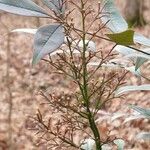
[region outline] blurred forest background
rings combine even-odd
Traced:
[[[35,125],[30,118],[36,115],[38,109],[42,110],[43,114],[47,112],[47,109],[41,105],[43,98],[39,94],[39,90],[44,90],[48,88],[59,92],[62,91],[67,90],[67,86],[69,82],[65,81],[61,78],[51,73],[51,68],[41,61],[40,63],[33,68],[31,64],[33,48],[33,35],[28,34],[12,33],[11,34],[8,32],[18,28],[36,28],[42,25],[50,23],[47,20],[43,19],[23,17],[0,12],[0,150],[8,150],[8,144],[11,144],[11,149],[22,150],[47,150],[46,146],[42,143],[38,143],[39,139],[35,132],[28,129]],[[148,0],[116,0],[116,4],[122,13],[129,21],[130,25],[133,25],[136,31],[150,38],[150,1]],[[126,150],[146,150],[150,149],[150,142],[138,141],[135,140],[135,135],[140,131],[145,131],[150,130],[150,125],[147,120],[139,120],[135,121],[122,125],[122,119],[119,119],[110,124],[109,125],[106,121],[102,122],[104,131],[105,132],[109,126],[113,132],[113,134],[117,134],[125,140],[127,145]],[[107,108],[103,111],[114,112],[118,111],[125,113],[130,113],[130,111],[125,104],[127,103],[136,104],[146,108],[150,106],[150,93],[146,92],[137,92],[128,94],[123,100],[115,101],[110,105],[109,109]],[[129,73],[128,84],[136,84],[140,81],[133,76],[132,77]],[[105,49],[109,48],[109,43],[96,41],[96,42],[100,44],[100,47]],[[43,5],[40,0],[36,0],[37,4]],[[140,18],[136,16],[139,12]],[[94,3],[94,0],[91,0],[90,3]],[[133,13],[133,8],[135,8],[135,13]],[[150,72],[145,72],[149,76]],[[131,16],[135,18],[131,20]],[[135,1],[137,5],[133,4]],[[142,2],[144,4],[138,4]],[[139,26],[135,26],[138,24]]]

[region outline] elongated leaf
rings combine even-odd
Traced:
[[[128,117],[124,120],[123,124],[127,123],[127,122],[139,119],[141,119],[146,118],[142,115],[136,115]]]
[[[148,60],[146,58],[138,57],[136,61],[135,68],[135,70],[137,70]]]
[[[116,51],[121,54],[125,56],[126,55],[128,55],[134,53],[134,50],[131,48],[129,48],[125,46],[121,45],[117,45],[114,49]]]
[[[138,106],[132,105],[130,105],[131,108],[138,112],[142,115],[150,119],[150,109],[143,108]]]
[[[128,25],[127,23],[121,15],[119,11],[117,9],[114,3],[114,0],[102,0],[102,4],[103,12],[102,10],[103,16],[102,18],[101,16],[101,19],[104,24],[107,23],[106,25],[111,31],[115,33],[122,32],[128,29]]]
[[[150,55],[142,54],[140,55],[142,56],[137,57],[136,64],[135,62],[136,69],[135,67],[136,70],[140,67],[146,62],[149,60],[150,60]],[[146,48],[141,51],[143,51],[149,53],[150,53],[150,48]]]
[[[141,139],[149,141],[150,139],[150,132],[143,132],[139,133],[136,137],[137,139]]]
[[[120,64],[116,62],[116,63],[111,62],[111,59],[110,62],[106,63],[107,64],[102,64],[103,67],[115,69],[123,68],[128,71],[129,71],[133,74],[140,77],[141,76],[141,72],[139,68],[136,70],[135,67],[136,66],[126,67],[128,65],[124,64]],[[95,67],[93,66],[97,66],[101,63],[99,62],[90,62],[86,65],[91,66]],[[126,59],[121,60],[124,61],[126,63],[124,60]]]
[[[137,76],[141,76],[141,72],[139,68],[137,70],[135,66],[130,66],[132,67],[125,67],[125,69],[129,71],[133,74]]]
[[[134,42],[137,43],[141,44],[142,45],[150,47],[150,39],[140,34],[136,33],[134,33]]]
[[[0,0],[0,10],[7,11],[5,12],[13,13],[18,15],[29,16],[44,17],[49,17],[47,13],[40,7],[31,0]]]
[[[37,33],[35,34],[34,45],[34,51],[35,49],[33,56],[33,62],[31,63],[35,64],[39,62],[41,58],[42,58],[46,55],[54,51],[60,47],[63,43],[64,42],[64,38],[63,27],[59,24],[56,24],[52,25],[47,25],[42,27],[38,29]]]
[[[135,66],[127,67],[126,66],[128,65],[124,64],[120,64],[116,62],[113,62],[110,60],[111,61],[105,64],[102,64],[102,67],[110,68],[115,69],[120,69],[124,68],[125,70],[129,71],[133,74],[137,76],[141,76],[141,72],[140,69],[135,70]],[[101,63],[99,62],[90,62],[86,65],[91,66],[95,67],[93,66],[97,66]],[[127,63],[124,58],[122,61],[123,62]]]
[[[128,30],[118,33],[110,34],[106,34],[112,41],[120,45],[128,46],[129,45],[133,45],[134,43],[133,39],[134,33],[134,31],[132,30]]]
[[[145,54],[139,53],[131,53],[133,54],[126,55],[125,58],[141,58],[145,59],[150,60],[150,56]]]
[[[150,84],[143,84],[145,85],[135,86],[127,86],[121,87],[115,92],[116,96],[121,95],[127,92],[136,91],[149,91],[150,89]]]
[[[125,58],[130,58],[130,59],[135,61],[135,71],[136,71],[146,62],[150,60],[150,56],[145,54],[139,53],[131,53],[133,54],[126,55]]]
[[[65,12],[65,5],[64,0],[44,0],[44,5],[45,3],[48,8],[49,6],[49,9],[53,11],[58,15],[64,14]]]
[[[15,29],[10,32],[21,32],[26,33],[35,34],[37,31],[37,29],[27,28],[22,28],[18,29]]]
[[[125,46],[121,45],[117,45],[114,49],[116,51],[120,54],[124,56],[131,55],[129,54],[133,55],[131,54],[135,52],[132,48],[129,48]],[[136,59],[131,57],[130,59],[133,61],[137,60]],[[125,57],[125,59],[126,59],[126,58]]]
[[[111,121],[113,121],[117,119],[125,116],[125,114],[118,112],[116,114],[115,112],[111,118]]]
[[[130,58],[131,60],[135,62],[135,71],[137,71],[139,67],[145,63],[146,61],[150,60],[150,55],[147,55],[139,52],[135,52],[134,49],[126,47],[121,45],[118,45],[113,49],[126,57],[123,58],[127,59],[125,58]],[[150,49],[149,48],[145,48],[141,50],[144,52],[149,53],[150,51]]]
[[[136,58],[140,57],[148,59],[150,59],[150,55],[145,54],[140,52],[136,52],[133,48],[129,48],[125,46],[121,45],[117,45],[114,49],[116,51],[121,54],[127,58],[131,58],[133,60],[132,58]],[[141,49],[141,51],[148,53],[150,53],[150,49],[148,48],[143,48],[145,49]]]

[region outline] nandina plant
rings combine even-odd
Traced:
[[[140,76],[139,69],[145,62],[149,60],[149,52],[145,50],[136,49],[136,43],[142,45],[149,46],[149,39],[141,35],[136,33],[131,29],[129,29],[127,24],[115,6],[113,0],[96,0],[97,8],[94,8],[90,0],[69,1],[61,0],[42,0],[43,4],[50,10],[50,14],[45,10],[36,4],[31,0],[0,0],[0,9],[12,13],[19,15],[51,19],[54,23],[43,26],[38,29],[17,29],[12,32],[22,31],[35,34],[34,41],[34,48],[32,64],[37,66],[39,61],[43,60],[43,63],[47,63],[53,68],[53,72],[66,78],[71,83],[67,87],[73,89],[66,93],[64,92],[59,94],[55,92],[41,91],[41,95],[43,96],[50,111],[48,117],[43,115],[39,109],[36,119],[35,117],[36,129],[42,140],[44,140],[49,149],[56,148],[66,149],[99,150],[105,149],[108,144],[116,144],[120,150],[124,148],[124,141],[115,137],[111,137],[103,138],[101,131],[101,124],[98,123],[99,111],[105,107],[109,102],[118,99],[122,93],[132,90],[132,86],[128,87],[119,88],[124,82],[125,75],[126,75],[128,71]],[[134,60],[132,64],[119,62],[114,60],[116,57],[116,51],[122,54],[123,56],[122,60],[126,60],[126,58]],[[98,43],[102,43],[103,40],[110,42],[111,48],[107,49],[101,49]],[[150,85],[142,85],[142,87],[149,89]],[[74,19],[73,14],[78,14]],[[136,88],[140,91],[139,87]]]

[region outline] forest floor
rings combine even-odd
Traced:
[[[7,150],[8,138],[9,132],[9,122],[11,122],[12,134],[12,149],[21,150],[46,150],[47,148],[42,145],[37,145],[38,141],[38,135],[35,135],[35,131],[30,131],[28,128],[32,126],[32,122],[30,121],[30,117],[36,116],[37,110],[42,108],[41,103],[43,102],[43,98],[39,94],[39,90],[45,90],[50,87],[54,90],[62,91],[66,90],[69,83],[69,81],[64,81],[64,79],[51,73],[51,69],[48,65],[41,61],[39,64],[34,67],[31,66],[33,47],[33,35],[27,34],[13,33],[8,37],[6,33],[14,29],[19,28],[36,28],[37,26],[46,24],[48,22],[45,20],[39,20],[34,18],[22,17],[8,14],[0,12],[0,55],[0,150]],[[146,142],[139,140],[138,141],[135,139],[135,135],[140,132],[150,130],[150,125],[147,120],[143,119],[122,124],[124,117],[111,122],[103,120],[101,124],[105,127],[103,128],[109,127],[113,131],[112,135],[116,135],[126,140],[126,150],[146,150],[150,149],[150,141]],[[134,104],[147,108],[150,106],[150,92],[132,92],[134,93],[127,94],[124,99],[112,102],[108,109],[104,110],[111,113],[115,112],[119,112],[129,114],[131,113],[130,109],[126,106],[127,103]],[[134,29],[138,32],[150,38],[150,7],[144,11],[144,17],[148,23],[146,26]],[[138,84],[138,79],[130,74],[128,76],[127,85]],[[104,43],[100,42],[100,47],[106,47],[110,44],[105,42]],[[12,102],[11,106],[12,108],[11,116],[11,120],[7,119],[9,118],[10,102]],[[150,1],[146,1],[146,6],[150,6]],[[149,75],[150,71],[147,71],[146,75]],[[120,9],[122,4],[123,3],[119,3]]]

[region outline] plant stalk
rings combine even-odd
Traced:
[[[82,35],[83,47],[82,59],[83,67],[83,84],[82,91],[80,91],[84,94],[82,95],[83,97],[86,108],[89,124],[94,136],[96,148],[96,150],[100,150],[102,149],[101,146],[100,134],[97,127],[94,119],[94,115],[92,113],[90,109],[90,100],[88,94],[89,96],[88,91],[88,75],[86,59],[86,54],[87,46],[85,42],[86,38],[85,20],[86,17],[85,16],[85,10],[84,12],[85,5],[83,1],[84,0],[81,0],[81,9],[82,21],[82,25],[83,37]]]

